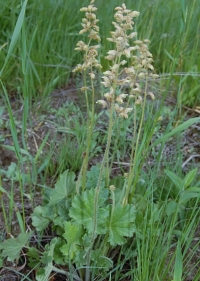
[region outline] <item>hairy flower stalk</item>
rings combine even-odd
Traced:
[[[94,118],[95,114],[94,110],[95,98],[95,91],[94,87],[95,71],[97,69],[101,69],[101,65],[98,61],[98,50],[100,46],[98,44],[92,45],[90,44],[96,41],[96,42],[100,42],[101,40],[99,36],[99,27],[97,26],[98,20],[95,13],[97,9],[94,5],[95,0],[92,0],[88,7],[84,7],[80,10],[85,13],[85,18],[82,19],[82,25],[83,29],[79,33],[82,34],[87,33],[89,40],[87,44],[83,41],[79,41],[75,50],[84,51],[84,60],[83,64],[78,64],[76,68],[75,68],[73,72],[79,71],[83,72],[84,78],[84,85],[81,91],[85,92],[85,96],[86,100],[88,117],[88,123],[87,146],[83,160],[83,164],[79,176],[78,182],[81,182],[82,188],[82,192],[85,188],[86,184],[86,176],[91,145],[92,136],[94,125]],[[91,255],[92,245],[86,254],[86,266],[87,264],[85,280],[88,281],[90,280],[90,265]],[[91,245],[94,243],[96,231],[96,214],[94,214],[94,227],[93,236],[91,239]],[[91,114],[90,114],[88,98],[88,91],[91,91],[92,95],[92,103]],[[91,89],[87,88],[86,77],[87,73],[89,75],[91,84]],[[77,187],[77,191],[79,192],[79,187]]]
[[[144,120],[146,105],[147,95],[153,100],[156,98],[152,92],[148,92],[147,85],[148,87],[148,80],[153,78],[154,79],[159,76],[151,72],[155,70],[152,64],[153,61],[152,56],[148,49],[148,43],[151,42],[147,39],[144,40],[136,40],[134,44],[137,44],[137,48],[139,55],[133,57],[134,59],[133,66],[134,64],[136,71],[137,69],[137,74],[136,81],[139,80],[144,83],[144,90],[141,89],[140,84],[136,83],[135,82],[136,88],[133,87],[132,90],[133,94],[135,94],[137,89],[138,96],[136,95],[134,107],[134,136],[132,142],[132,148],[130,160],[131,165],[130,165],[128,181],[125,199],[127,203],[129,198],[131,200],[134,194],[140,173],[139,171],[142,167],[142,160],[141,162],[142,155],[142,151],[139,147],[139,145],[142,141],[141,137],[142,133],[142,128],[144,124]],[[139,122],[139,128],[136,132],[137,125],[136,120],[136,113],[138,104],[139,106],[140,104],[142,109],[141,114],[141,118]],[[143,92],[143,96],[141,95]],[[131,95],[132,97],[132,92]]]
[[[147,91],[147,82],[149,78],[155,78],[158,76],[152,73],[154,69],[152,65],[153,60],[148,48],[149,39],[141,40],[136,40],[137,33],[133,31],[134,22],[133,19],[139,16],[139,12],[127,9],[125,3],[121,7],[116,7],[115,20],[113,23],[115,30],[111,32],[111,38],[108,38],[108,41],[113,42],[116,47],[112,50],[108,51],[106,58],[111,61],[112,64],[109,70],[104,72],[102,77],[103,81],[102,83],[106,89],[106,92],[103,99],[96,102],[109,109],[109,118],[108,139],[102,167],[107,163],[107,182],[109,182],[109,150],[111,141],[113,122],[113,115],[119,118],[127,118],[132,111],[134,106],[134,135],[132,145],[132,150],[130,162],[129,180],[128,181],[127,191],[124,199],[124,203],[128,202],[129,193],[133,194],[133,189],[131,192],[131,187],[133,180],[136,163],[136,158],[139,146],[139,142],[141,137],[141,131],[144,119],[145,108],[147,95],[149,95],[152,100],[155,98],[153,93]],[[136,109],[138,105],[142,106],[142,115],[140,121],[138,133],[136,130],[137,126],[136,119]],[[128,93],[123,93],[123,89],[124,87],[129,89]],[[130,106],[130,99],[134,99],[134,105]],[[141,81],[144,81],[145,86],[143,90]]]
[[[140,12],[132,11],[127,9],[125,4],[123,4],[122,7],[116,7],[115,9],[116,11],[114,17],[116,22],[112,22],[114,26],[115,30],[111,32],[111,38],[108,38],[108,41],[113,42],[115,46],[115,49],[108,51],[106,59],[110,60],[112,64],[109,70],[104,72],[102,79],[103,79],[102,83],[106,89],[106,93],[104,95],[104,100],[97,101],[97,103],[101,104],[104,108],[107,107],[109,111],[109,115],[108,136],[106,149],[102,163],[102,170],[105,164],[107,165],[107,185],[109,182],[109,175],[110,171],[109,166],[109,150],[111,142],[112,131],[113,125],[113,115],[120,118],[128,118],[128,114],[134,109],[131,107],[127,107],[126,99],[128,95],[121,92],[122,87],[131,81],[128,81],[132,79],[128,77],[123,78],[123,75],[127,69],[125,66],[132,55],[132,52],[138,48],[135,46],[131,46],[130,42],[137,36],[137,32],[132,32],[133,26],[134,25],[133,18],[138,17]],[[129,70],[130,74],[135,73],[134,67],[132,67],[132,72],[130,68]],[[99,187],[101,175],[100,173],[99,180]]]
[[[99,28],[97,24],[99,20],[96,18],[96,14],[97,9],[94,5],[94,0],[92,0],[88,7],[84,7],[80,9],[83,12],[85,12],[85,18],[82,19],[82,30],[78,33],[83,34],[87,34],[88,42],[79,41],[76,46],[75,50],[84,52],[84,60],[82,64],[77,65],[73,72],[82,72],[84,79],[84,85],[81,90],[85,93],[86,105],[87,103],[88,123],[87,146],[83,158],[83,165],[80,173],[78,182],[82,182],[81,183],[83,191],[85,189],[86,181],[86,174],[88,165],[89,155],[91,147],[91,143],[93,130],[94,126],[94,117],[95,113],[94,111],[95,97],[94,80],[96,76],[96,70],[102,68],[98,60],[98,54],[99,44],[93,44],[93,42],[97,42],[97,43],[101,41],[99,34]],[[88,98],[88,92],[92,92],[91,113],[90,115],[90,108]],[[87,87],[86,76],[89,75],[90,79],[91,88]],[[76,188],[79,190],[79,187]]]

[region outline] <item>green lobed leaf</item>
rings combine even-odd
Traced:
[[[60,249],[62,253],[67,259],[71,260],[75,259],[74,258],[75,253],[78,251],[78,247],[80,247],[76,244],[70,246],[69,244],[65,244],[63,245],[62,245]],[[71,252],[70,250],[71,247]]]
[[[82,193],[83,194],[77,195],[75,196],[72,201],[72,206],[69,211],[69,214],[76,224],[80,225],[81,224],[86,228],[89,233],[93,232],[94,228],[94,224],[96,220],[96,232],[97,234],[101,234],[105,233],[105,218],[109,216],[109,212],[108,208],[105,203],[107,198],[108,198],[109,191],[106,189],[102,189],[98,196],[97,202],[97,206],[95,206],[95,200],[96,192],[97,191],[95,189],[87,190]],[[94,213],[95,207],[97,212],[96,214],[96,218]]]
[[[78,244],[84,233],[82,229],[79,225],[74,224],[70,222],[65,222],[64,225],[65,232],[64,232],[63,236],[69,244],[77,243]]]
[[[45,229],[48,225],[50,222],[50,218],[48,218],[52,215],[49,213],[48,214],[49,208],[47,207],[37,206],[34,210],[34,211],[31,215],[32,220],[32,224],[36,229],[37,231],[41,231]]]
[[[63,201],[61,202],[56,206],[56,210],[58,215],[63,221],[63,222],[68,220],[69,219],[69,215],[68,213],[69,209],[71,206],[71,202],[67,201]]]
[[[95,188],[96,188],[99,177],[100,170],[100,166],[96,165],[98,166],[92,166],[90,170],[90,171],[87,172],[87,181],[86,186],[88,189]],[[105,182],[103,179],[101,182],[101,187],[104,187],[105,183]],[[101,177],[104,178],[104,176]]]
[[[14,261],[14,260],[19,258],[21,250],[25,246],[32,234],[32,232],[28,232],[30,233],[21,233],[15,238],[11,238],[0,243],[0,249],[2,249],[3,250],[1,255],[8,258],[8,261]]]
[[[120,205],[116,205],[113,213],[112,217],[107,220],[108,226],[107,230],[109,235],[108,240],[112,246],[121,245],[125,243],[126,241],[126,237],[131,237],[135,231],[135,207],[132,205],[126,205],[124,206]]]
[[[63,237],[66,239],[67,243],[66,243],[61,247],[61,251],[65,257],[69,258],[70,260],[74,260],[76,254],[80,251],[82,247],[79,246],[83,243],[81,241],[84,234],[83,229],[78,225],[74,224],[70,222],[65,222],[64,226],[65,230]]]
[[[75,182],[74,180],[76,175],[74,174],[76,173],[71,172],[68,170],[67,170],[62,174],[61,174],[60,178],[56,184],[55,183],[55,187],[52,191],[50,195],[50,200],[49,204],[50,206],[58,204],[58,203],[64,199],[68,199],[69,195],[71,192],[71,191],[75,190]]]

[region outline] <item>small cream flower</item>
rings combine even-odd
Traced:
[[[101,68],[101,66],[97,59],[98,55],[98,51],[97,51],[100,47],[99,45],[95,45],[91,46],[91,41],[95,41],[99,42],[101,40],[98,31],[99,33],[99,28],[96,24],[100,21],[96,18],[96,13],[97,9],[94,5],[94,0],[92,0],[89,5],[88,7],[84,7],[79,11],[85,12],[85,18],[82,19],[82,30],[78,33],[80,34],[87,33],[89,38],[89,42],[87,43],[80,41],[77,44],[75,50],[81,51],[85,52],[84,57],[84,63],[81,65],[80,63],[73,71],[73,72],[84,71],[88,69],[89,69],[91,79],[95,79],[95,75],[93,71],[94,68]]]
[[[120,103],[120,104],[124,103],[124,99],[129,95],[126,94],[121,94],[116,98],[116,102]]]
[[[90,78],[94,80],[95,79],[95,75],[92,71],[90,74],[89,72],[89,76],[92,77]]]
[[[135,105],[141,105],[143,100],[141,96],[138,96],[135,102]]]
[[[161,117],[160,115],[157,120],[158,121],[162,121],[163,119],[162,115]]]
[[[128,113],[132,111],[134,109],[132,108],[125,108],[124,110],[119,113],[119,117],[122,117],[126,119],[128,118]]]
[[[109,105],[105,102],[107,101],[101,100],[99,100],[95,103],[102,105],[103,108],[107,108],[108,106]]]
[[[84,86],[79,89],[83,92],[84,92],[90,89],[89,88],[89,87]]]
[[[114,191],[115,190],[115,186],[114,185],[110,185],[109,189],[111,190],[109,191]]]
[[[80,41],[76,44],[77,48],[76,46],[75,50],[83,51],[87,51],[89,47],[88,46],[87,44],[82,41]]]
[[[95,1],[91,1],[89,6],[88,7],[84,7],[79,10],[82,12],[87,12],[91,13],[92,12],[96,12],[97,10],[96,6],[95,8],[93,4],[94,2]]]
[[[126,118],[127,120],[128,116],[128,113],[132,111],[134,109],[132,108],[126,108],[122,107],[117,104],[115,104],[115,110],[119,117]]]
[[[137,87],[138,88],[134,88],[133,91],[135,93],[141,93],[142,92],[141,88]]]
[[[108,55],[106,57],[107,60],[112,60],[110,61],[114,60],[118,52],[115,50],[110,50],[109,52],[108,50]]]
[[[108,102],[112,102],[112,101],[114,97],[114,92],[112,91],[105,93],[104,96]]]
[[[148,95],[152,98],[150,99],[155,100],[155,95],[151,92],[148,93]]]
[[[119,95],[116,99],[116,103],[117,102],[121,104],[125,103],[124,102],[123,100]]]
[[[151,73],[150,72],[149,76],[155,79],[159,78],[159,75]]]
[[[107,76],[103,76],[102,79],[105,81],[101,82],[106,88],[107,88],[111,86],[111,84],[110,80]]]
[[[126,74],[134,74],[135,76],[136,72],[135,69],[132,65],[131,67],[125,68],[124,70]]]

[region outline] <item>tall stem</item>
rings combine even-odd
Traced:
[[[94,117],[95,111],[94,113],[95,107],[94,109],[95,95],[95,91],[94,86],[93,79],[91,79],[92,97],[91,115],[89,109],[88,111],[88,130],[86,142],[86,149],[83,162],[82,177],[82,191],[84,191],[86,186],[86,177],[88,165],[90,151],[91,147],[92,137],[94,126]]]
[[[135,143],[135,147],[132,147],[133,158],[131,160],[130,165],[131,163],[130,168],[128,182],[127,190],[126,195],[126,199],[130,198],[129,199],[131,200],[133,196],[135,190],[136,184],[137,181],[135,180],[134,179],[136,171],[136,163],[138,159],[137,155],[138,153],[139,142],[141,138],[141,132],[144,120],[145,109],[146,107],[147,88],[147,79],[145,85],[145,89],[144,100],[142,106],[142,113],[140,121],[140,123],[137,135],[136,143],[134,141],[133,145]],[[134,129],[134,133],[136,134],[136,129]],[[131,191],[131,185],[133,184],[132,189]],[[129,198],[129,194],[131,193],[131,195]],[[136,118],[136,116],[133,117]],[[134,181],[134,185],[133,182],[133,180]],[[135,123],[134,125],[136,125]],[[135,139],[135,136],[134,137]]]
[[[90,268],[89,268],[91,257],[91,253],[96,236],[97,220],[97,215],[98,209],[97,211],[98,205],[98,199],[101,187],[103,172],[105,165],[109,160],[109,152],[112,136],[113,118],[114,104],[112,100],[110,109],[109,111],[110,113],[108,131],[108,136],[106,148],[101,165],[97,185],[95,190],[94,207],[94,212],[93,231],[91,241],[91,246],[87,254],[87,264],[85,281],[89,281],[90,279]]]

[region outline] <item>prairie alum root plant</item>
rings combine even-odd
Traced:
[[[135,221],[136,211],[134,203],[134,181],[142,166],[142,160],[138,166],[137,160],[141,154],[139,144],[141,140],[147,95],[154,100],[154,94],[147,91],[147,81],[158,77],[152,73],[154,69],[152,65],[153,60],[151,54],[148,50],[148,40],[137,40],[137,34],[134,30],[134,24],[133,19],[139,16],[138,12],[127,9],[125,4],[116,8],[114,30],[108,40],[113,42],[113,49],[108,52],[106,59],[110,61],[109,70],[103,72],[102,81],[105,91],[102,98],[96,102],[104,107],[108,112],[109,119],[108,123],[107,142],[101,165],[92,167],[88,172],[88,163],[90,156],[91,146],[94,129],[95,105],[95,79],[97,79],[98,72],[102,67],[99,60],[100,38],[99,34],[98,21],[96,14],[97,9],[94,5],[94,1],[91,1],[89,6],[80,10],[86,14],[82,21],[82,29],[79,34],[87,34],[88,42],[78,41],[76,50],[83,52],[83,64],[78,64],[74,71],[82,73],[84,82],[82,90],[85,94],[88,117],[88,129],[86,145],[82,168],[76,181],[74,173],[67,171],[61,176],[54,189],[50,191],[48,204],[44,207],[37,206],[32,216],[34,226],[41,232],[48,224],[52,223],[60,236],[59,242],[55,240],[55,248],[59,246],[60,256],[55,261],[59,263],[75,264],[82,281],[94,280],[99,273],[106,272],[113,266],[114,255],[110,256],[110,252],[116,248],[127,243],[129,237],[133,237],[136,230]],[[112,167],[109,157],[114,122],[119,118],[123,120],[129,118],[130,114],[134,114],[134,134],[132,142],[132,148],[130,170],[124,179],[124,186],[117,187],[111,184],[110,174]],[[40,223],[41,216],[45,217],[46,225]],[[138,122],[137,111],[139,111],[141,117]],[[123,92],[124,87],[128,88],[128,92]],[[48,212],[52,215],[47,216]]]
[[[97,9],[94,5],[94,1],[91,1],[89,6],[80,10],[86,14],[82,21],[82,29],[79,34],[87,34],[88,42],[78,41],[76,50],[83,52],[84,61],[75,68],[74,72],[82,72],[84,82],[82,90],[85,94],[88,117],[88,130],[86,148],[82,167],[76,182],[74,181],[75,177],[74,173],[67,172],[62,176],[50,195],[49,207],[64,202],[66,216],[61,219],[57,212],[55,221],[50,221],[58,225],[61,232],[63,246],[59,248],[64,261],[77,265],[81,278],[87,281],[93,280],[103,268],[105,272],[112,267],[114,257],[110,258],[109,253],[115,248],[128,242],[128,237],[133,237],[135,230],[135,209],[133,197],[134,193],[134,175],[138,173],[141,168],[136,165],[137,159],[140,155],[139,144],[141,139],[147,95],[154,100],[154,94],[147,91],[147,83],[149,79],[153,79],[158,76],[153,73],[152,56],[148,49],[149,40],[137,40],[137,34],[134,30],[134,24],[133,19],[139,16],[138,12],[127,9],[125,4],[116,8],[114,30],[108,40],[113,42],[113,49],[108,52],[106,59],[110,61],[109,70],[103,72],[102,80],[105,90],[102,98],[96,102],[103,106],[108,112],[109,119],[108,124],[107,142],[101,165],[93,167],[87,172],[88,162],[90,157],[91,143],[94,127],[95,105],[95,79],[97,79],[98,72],[102,67],[99,60],[100,38],[99,34],[98,21],[96,14]],[[127,119],[130,114],[134,114],[134,136],[132,142],[131,160],[129,173],[125,175],[124,186],[116,188],[110,181],[110,173],[112,168],[109,158],[109,153],[112,140],[113,124],[118,118]],[[38,224],[38,218],[43,212],[38,206],[33,215],[33,223],[39,231],[43,225]],[[137,109],[141,114],[141,119],[137,120]],[[62,186],[61,182],[68,182],[68,187]],[[128,88],[128,92],[123,92],[124,87]],[[72,233],[75,239],[70,238]],[[90,278],[93,273],[93,279]]]
[[[130,194],[134,195],[133,175],[138,173],[142,166],[142,161],[139,159],[140,166],[136,165],[136,162],[140,156],[139,143],[141,140],[142,128],[144,120],[145,108],[148,94],[153,101],[155,95],[147,90],[147,84],[149,79],[157,78],[157,75],[152,73],[154,69],[152,65],[153,60],[152,55],[148,49],[149,40],[137,40],[137,34],[134,30],[134,23],[133,19],[139,17],[139,12],[127,9],[125,3],[121,7],[115,8],[116,12],[114,16],[115,20],[113,23],[115,29],[107,40],[113,42],[114,49],[109,51],[105,58],[110,61],[110,67],[108,71],[103,72],[102,81],[106,91],[103,96],[103,99],[98,100],[97,103],[102,105],[109,112],[108,136],[106,148],[101,166],[97,189],[99,189],[103,172],[106,166],[106,178],[107,188],[109,185],[111,168],[109,162],[109,151],[111,143],[113,127],[114,123],[117,118],[127,119],[130,114],[134,114],[134,131],[132,143],[132,150],[130,162],[130,170],[128,179],[128,183],[124,197],[126,203]],[[74,72],[81,71],[83,74],[84,85],[82,89],[85,93],[86,100],[88,111],[88,116],[90,119],[87,143],[86,154],[79,180],[83,191],[85,188],[85,183],[87,167],[90,150],[90,146],[94,125],[94,104],[95,98],[94,81],[96,78],[96,70],[102,68],[100,63],[97,59],[99,56],[98,51],[100,47],[96,42],[100,42],[99,29],[97,25],[98,21],[95,13],[97,9],[94,5],[94,0],[90,4],[87,8],[82,8],[81,11],[85,12],[85,18],[81,19],[83,28],[80,32],[80,34],[86,33],[88,36],[88,42],[78,41],[76,50],[84,51],[84,62],[76,67]],[[92,94],[91,115],[89,112],[88,94]],[[141,112],[141,117],[138,125],[137,115],[137,111]],[[91,83],[88,86],[86,76],[89,76]],[[123,88],[129,89],[124,93]],[[149,134],[150,141],[152,134]]]

